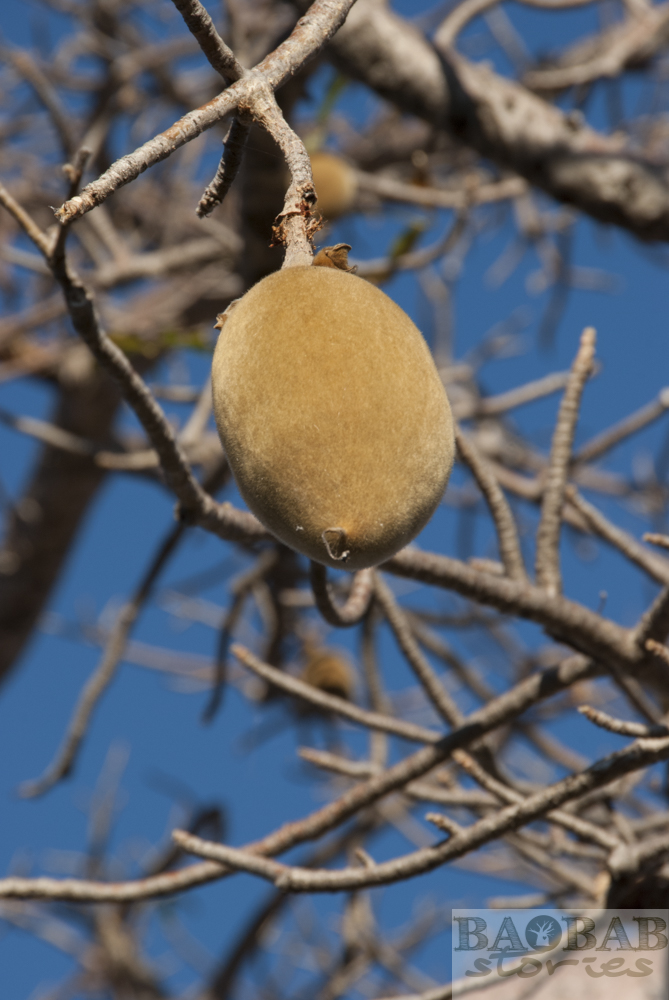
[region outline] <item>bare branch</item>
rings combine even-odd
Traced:
[[[516,177],[509,177],[490,183],[479,183],[475,181],[462,190],[431,187],[419,187],[414,184],[409,184],[381,174],[374,174],[358,171],[356,175],[357,186],[359,191],[370,193],[387,200],[429,207],[463,210],[471,206],[496,202],[518,197],[526,192],[527,184],[523,179]]]
[[[32,218],[11,195],[0,182],[0,202],[14,218],[47,259],[51,252],[51,242],[47,236],[37,225]]]
[[[438,48],[447,49],[453,46],[459,34],[469,22],[497,4],[500,0],[463,0],[445,19],[437,30],[434,40]],[[556,10],[583,6],[594,1],[592,0],[518,0],[521,4],[545,10]]]
[[[437,744],[442,736],[438,732],[376,712],[369,712],[340,697],[329,694],[257,659],[250,651],[235,643],[230,650],[242,664],[264,680],[284,691],[316,706],[322,710],[334,713],[366,727],[393,734],[414,742]]]
[[[221,704],[229,646],[235,629],[241,615],[247,596],[272,566],[276,565],[277,557],[276,547],[263,552],[253,565],[233,581],[230,586],[232,602],[221,626],[215,668],[214,682],[211,696],[202,716],[204,722],[212,722]]]
[[[587,525],[597,534],[624,554],[630,561],[638,566],[660,583],[669,584],[669,561],[642,546],[634,537],[612,523],[596,508],[591,504],[572,486],[566,486],[565,495],[570,504],[574,506],[583,517]]]
[[[666,725],[649,726],[638,723],[616,719],[600,710],[586,705],[578,707],[578,711],[596,725],[611,732],[620,735],[639,737],[661,737],[669,735],[669,729]]]
[[[373,868],[350,868],[337,871],[300,869],[259,857],[248,850],[233,848],[207,841],[181,831],[174,831],[173,837],[186,851],[271,880],[279,889],[300,892],[325,892],[349,890],[394,883],[431,870],[524,825],[567,802],[571,801],[624,775],[669,758],[669,736],[662,739],[641,739],[597,762],[578,774],[570,776],[543,790],[480,820],[444,842],[377,865]]]
[[[643,648],[654,648],[648,646],[648,642],[664,642],[669,634],[669,585],[665,585],[657,596],[650,608],[643,615],[634,632],[638,644]]]
[[[634,874],[650,862],[658,862],[669,850],[669,834],[664,834],[654,837],[650,837],[636,844],[621,844],[610,856],[608,866],[612,875],[618,878],[624,875]]]
[[[273,92],[297,69],[314,56],[343,23],[355,0],[315,0],[306,15],[300,19],[290,37],[253,69],[208,103],[184,116],[167,130],[150,140],[133,152],[116,161],[100,178],[85,187],[79,195],[63,204],[55,216],[62,222],[72,221],[99,205],[117,189],[133,180],[149,167],[161,162],[182,146],[213,126],[231,112],[239,108],[243,111],[256,111],[256,98],[261,95],[266,109],[273,100]],[[293,192],[294,199],[301,193],[296,188]]]
[[[620,838],[610,833],[593,823],[589,822],[560,809],[556,809],[546,813],[546,819],[574,833],[579,837],[591,841],[608,850],[615,849],[620,843]],[[457,750],[452,754],[455,761],[484,788],[508,804],[525,802],[526,797],[488,774],[471,755],[463,750]],[[633,735],[651,735],[650,733],[637,733]],[[665,733],[653,735],[669,735],[669,731]]]
[[[638,432],[665,414],[669,408],[669,388],[665,388],[660,391],[657,398],[584,444],[574,455],[573,459],[574,463],[581,463],[590,462],[600,457],[628,437]]]
[[[40,778],[27,782],[20,787],[20,795],[25,798],[35,798],[45,793],[59,781],[70,774],[89,725],[91,717],[101,697],[113,678],[124,651],[129,634],[160,573],[181,539],[186,525],[179,524],[172,528],[160,545],[134,596],[120,611],[105,648],[100,664],[84,686],[68,727],[63,743],[55,758]]]
[[[438,744],[423,748],[386,770],[351,789],[334,802],[326,805],[300,822],[287,824],[254,845],[255,850],[269,855],[287,850],[300,843],[319,836],[344,822],[358,811],[425,774],[447,758],[454,749],[468,745],[498,726],[510,721],[539,700],[550,697],[581,680],[592,676],[594,665],[585,658],[577,656],[569,658],[557,667],[532,676],[470,716],[461,727],[441,739]],[[226,873],[217,862],[205,862],[173,873],[120,883],[89,882],[77,879],[29,878],[10,877],[0,881],[0,898],[43,898],[88,901],[129,901],[167,895],[220,878]]]
[[[475,412],[471,414],[463,415],[462,419],[471,416],[494,416],[544,397],[565,388],[569,377],[569,372],[555,372],[506,392],[497,395],[485,397],[477,402]]]
[[[203,218],[209,215],[217,205],[222,203],[234,180],[242,160],[243,152],[249,133],[249,125],[238,116],[233,119],[227,136],[224,142],[224,151],[215,176],[204,192],[196,209],[197,216]]]
[[[353,577],[349,595],[343,607],[338,605],[327,579],[327,568],[321,564],[311,561],[310,577],[313,595],[318,609],[328,623],[336,627],[350,627],[359,623],[367,612],[374,588],[373,570],[360,570]]]
[[[246,71],[218,33],[209,14],[198,0],[173,0],[174,4],[181,14],[188,28],[197,40],[202,51],[214,69],[227,81],[234,82],[244,76]]]
[[[551,597],[541,588],[527,585],[475,569],[450,557],[423,552],[412,546],[406,548],[383,565],[382,570],[454,591],[481,604],[492,606],[505,613],[510,613],[539,623],[553,636],[602,662],[613,661],[631,667],[641,661],[642,655],[629,631],[582,606],[559,595]]]
[[[374,593],[401,650],[421,684],[428,698],[441,717],[452,725],[458,725],[462,722],[463,716],[426,659],[413,636],[410,625],[388,586],[384,582],[380,574],[376,573],[374,580]]]
[[[595,332],[593,328],[586,328],[582,335],[579,350],[571,370],[570,378],[559,411],[552,443],[550,459],[541,511],[541,519],[537,533],[536,568],[537,583],[553,596],[561,592],[561,582],[559,544],[563,505],[573,442],[583,388],[590,372],[594,356],[595,344]]]
[[[470,439],[460,429],[456,427],[456,440],[459,453],[473,475],[486,500],[496,528],[500,555],[507,574],[511,579],[526,580],[527,576],[523,559],[516,525],[511,510],[501,489],[493,473]]]
[[[669,549],[669,536],[667,535],[656,533],[646,533],[643,537],[645,541],[663,548]]]
[[[510,170],[557,198],[604,222],[620,225],[646,240],[666,239],[669,232],[669,184],[664,172],[652,160],[626,153],[618,136],[607,137],[530,93],[527,89],[497,74],[485,64],[474,65],[450,48],[440,61],[431,45],[416,28],[384,6],[369,0],[359,0],[330,47],[337,65],[349,76],[364,82],[405,112],[419,116],[438,129],[448,128],[451,134],[506,170]]]
[[[565,53],[556,66],[531,70],[524,75],[523,83],[533,91],[558,91],[568,87],[586,85],[602,78],[616,78],[627,68],[648,61],[666,44],[666,34],[669,21],[669,8],[665,3],[654,7],[649,6],[594,38],[581,43]]]

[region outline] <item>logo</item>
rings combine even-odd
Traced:
[[[545,952],[554,949],[562,940],[562,928],[558,922],[552,915],[541,914],[532,918],[527,924],[525,930],[526,941],[533,946],[535,951]]]
[[[667,1000],[669,993],[668,959],[669,953],[669,910],[565,910],[537,911],[536,910],[453,910],[453,999],[467,995],[468,1000],[526,1000],[529,996],[536,1000]]]

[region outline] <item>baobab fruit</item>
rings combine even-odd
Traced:
[[[322,151],[311,154],[312,175],[317,196],[316,210],[327,220],[333,220],[350,211],[353,205],[357,191],[355,172],[342,158],[329,152]]]
[[[347,700],[352,700],[354,684],[351,667],[341,654],[331,648],[309,649],[307,656],[307,662],[300,678],[306,683],[325,693]]]
[[[270,274],[249,290],[219,321],[221,331],[214,355],[212,371],[214,410],[221,440],[241,494],[249,508],[280,541],[317,562],[354,571],[382,563],[413,539],[429,520],[443,495],[454,458],[454,436],[450,406],[426,343],[408,315],[377,287],[336,266],[295,266]],[[338,245],[327,258],[345,263],[345,245]]]

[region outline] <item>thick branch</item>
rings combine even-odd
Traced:
[[[485,157],[525,178],[557,199],[573,205],[602,222],[619,225],[645,240],[669,240],[669,179],[665,168],[622,149],[619,137],[608,138],[483,65],[474,65],[449,49],[441,62],[434,49],[418,30],[382,4],[367,0],[359,0],[330,47],[335,61],[344,73],[368,85],[402,110],[429,121],[436,129],[445,129]]]

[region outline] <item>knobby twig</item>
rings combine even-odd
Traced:
[[[590,706],[579,706],[578,711],[596,725],[613,733],[620,735],[639,737],[661,737],[669,735],[669,727],[662,725],[648,726],[640,723],[630,722],[618,719]]]
[[[559,552],[559,544],[563,505],[573,442],[583,389],[591,370],[594,357],[596,335],[593,328],[586,328],[582,334],[580,347],[575,360],[560,408],[553,438],[539,525],[537,533],[536,564],[537,583],[552,596],[561,593],[561,578]]]

